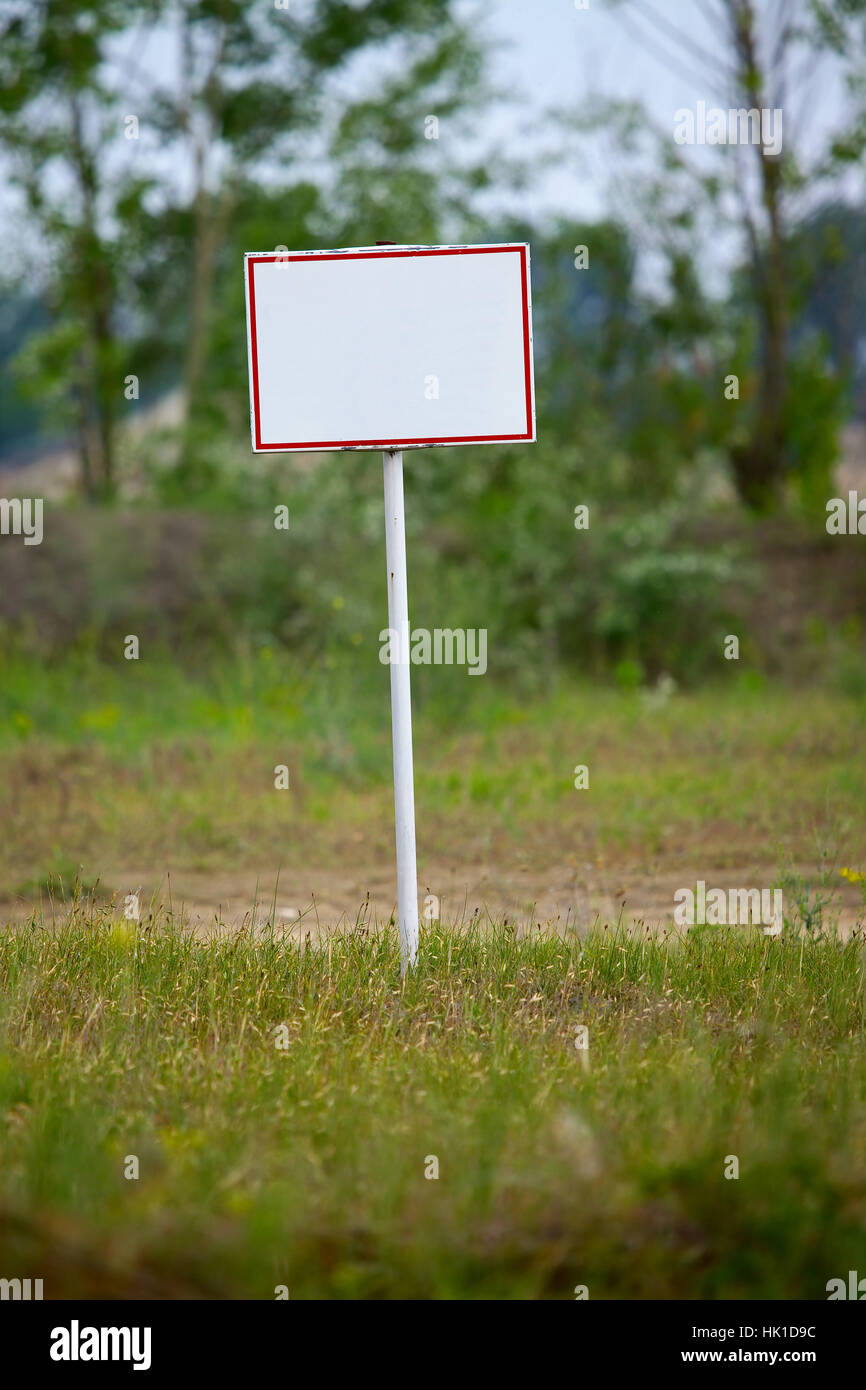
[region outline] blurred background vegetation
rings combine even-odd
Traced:
[[[496,88],[484,15],[453,0],[249,4],[244,0],[8,0],[0,5],[0,159],[9,186],[2,209],[8,253],[0,287],[0,492],[47,497],[43,545],[0,544],[0,623],[5,643],[43,658],[83,651],[116,658],[126,632],[189,666],[276,644],[307,661],[346,659],[359,682],[375,673],[383,618],[381,476],[377,454],[251,456],[241,255],[270,248],[525,239],[532,245],[538,444],[413,452],[406,458],[413,621],[426,626],[487,627],[493,678],[541,684],[562,668],[635,687],[671,678],[684,685],[722,674],[724,635],[735,632],[750,671],[866,691],[863,633],[866,563],[863,539],[826,535],[826,501],[851,485],[866,495],[866,0],[709,0],[714,41],[708,48],[644,0],[610,6],[662,47],[666,62],[689,64],[720,106],[785,108],[785,140],[778,158],[760,146],[689,149],[632,102],[583,95],[570,109],[548,110],[532,141],[503,148],[490,114],[519,99]],[[612,213],[584,224],[535,197],[538,181],[592,141],[607,151]],[[816,143],[804,74],[817,66],[842,96]],[[275,505],[290,507],[290,532],[274,530]],[[577,506],[589,507],[589,529],[575,529]],[[449,138],[429,139],[432,114]]]

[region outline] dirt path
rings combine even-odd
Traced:
[[[690,878],[681,870],[654,874],[619,869],[616,874],[594,865],[562,866],[543,873],[482,862],[469,866],[430,862],[419,876],[420,909],[448,924],[508,920],[520,933],[539,925],[555,930],[586,930],[595,923],[613,925],[620,921],[634,929],[674,929],[674,893],[680,888],[693,885],[699,873],[705,873],[707,888],[769,888],[777,881],[775,864],[756,862],[712,871],[705,866]],[[142,915],[157,907],[184,921],[202,936],[269,921],[275,904],[275,923],[293,934],[315,940],[335,929],[387,921],[395,909],[396,887],[391,866],[332,869],[308,865],[301,869],[275,871],[206,871],[178,868],[158,878],[144,866],[124,865],[105,876],[106,892],[115,893],[120,913],[126,892],[139,892]],[[840,927],[846,935],[863,915],[858,887],[840,881],[838,894]],[[0,903],[0,916],[22,922],[37,904],[19,899]],[[43,900],[44,917],[51,918],[52,905]]]

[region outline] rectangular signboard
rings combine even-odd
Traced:
[[[314,252],[248,253],[245,258],[252,436],[254,451],[389,449],[535,439],[529,250],[526,243],[443,247],[376,247]]]

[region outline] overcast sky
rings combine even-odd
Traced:
[[[661,127],[673,130],[675,112],[680,108],[694,109],[699,100],[728,108],[728,93],[712,89],[705,76],[711,69],[695,55],[689,57],[653,20],[676,27],[695,45],[717,54],[720,45],[705,15],[718,7],[710,0],[636,0],[620,6],[608,0],[589,0],[589,9],[577,10],[573,0],[485,0],[479,11],[489,32],[506,40],[510,47],[495,59],[496,76],[523,91],[530,102],[540,109],[552,105],[583,107],[595,91],[617,99],[641,101]],[[844,109],[843,91],[831,63],[811,61],[795,83],[798,147],[810,153],[818,149],[828,129],[840,119]],[[579,216],[595,216],[605,210],[605,182],[602,169],[581,165],[579,169],[563,169],[547,183],[547,196]],[[780,12],[780,0],[756,0],[756,12],[766,22]],[[792,134],[795,114],[792,104],[790,114]]]
[[[492,57],[492,75],[497,85],[523,98],[522,104],[477,117],[477,132],[482,145],[498,141],[515,155],[527,155],[525,128],[529,114],[539,115],[554,106],[587,113],[594,94],[643,102],[659,127],[673,133],[675,112],[680,108],[694,109],[699,100],[728,107],[728,93],[713,89],[698,55],[689,58],[663,30],[673,24],[691,43],[717,53],[720,45],[705,16],[718,8],[718,0],[634,0],[623,6],[608,0],[588,0],[588,9],[576,9],[575,0],[459,0],[465,14],[477,16],[486,34],[504,44]],[[582,221],[621,210],[610,202],[608,155],[578,136],[561,139],[562,157],[532,195],[532,212],[553,208]],[[797,148],[818,149],[828,128],[839,121],[844,105],[841,87],[832,65],[812,61],[796,79],[793,103],[802,119]],[[150,35],[145,56],[137,50],[134,59],[165,73],[177,65],[177,43],[172,33]],[[757,13],[766,20],[794,0],[756,0]],[[31,239],[19,216],[13,218],[12,241],[25,250]],[[14,204],[0,194],[0,220],[7,221]],[[792,135],[795,110],[785,110],[785,139]],[[120,38],[125,63],[132,59],[129,34]],[[712,160],[714,151],[693,152]],[[300,8],[312,0],[296,0]]]

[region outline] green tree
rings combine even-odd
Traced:
[[[683,145],[667,163],[692,176],[695,203],[740,232],[745,249],[747,284],[740,278],[729,311],[740,319],[731,323],[731,370],[746,377],[741,416],[747,422],[730,434],[727,448],[734,480],[742,500],[754,510],[767,510],[777,501],[786,478],[830,468],[826,431],[814,439],[820,458],[803,449],[799,394],[810,381],[825,399],[825,365],[810,351],[798,357],[792,327],[802,285],[789,256],[793,233],[815,193],[838,178],[843,159],[850,164],[862,157],[865,122],[853,99],[863,94],[866,41],[863,0],[786,0],[760,7],[751,0],[717,0],[700,8],[708,23],[709,40],[701,41],[651,3],[637,4],[614,0],[634,39],[643,43],[674,70],[704,82],[708,96],[726,112],[781,111],[785,123],[781,150],[762,135],[747,144],[720,142],[707,151],[719,161],[713,174]],[[824,149],[807,164],[800,134],[802,116],[816,100],[808,79],[828,71],[828,61],[847,77],[852,96],[843,128],[830,135]]]
[[[10,163],[11,181],[22,193],[35,244],[35,278],[43,286],[53,322],[29,344],[24,364],[31,390],[55,402],[62,419],[76,430],[84,491],[91,497],[110,497],[115,485],[116,426],[123,395],[123,351],[117,335],[118,251],[106,151],[119,135],[114,95],[105,77],[106,46],[146,8],[126,0],[14,0],[0,9],[0,142]]]
[[[191,177],[191,194],[181,186],[164,188],[159,215],[143,214],[144,200],[133,198],[131,208],[144,216],[152,253],[169,247],[186,274],[183,370],[185,421],[178,467],[189,485],[207,481],[213,436],[237,413],[239,387],[245,392],[240,267],[242,250],[319,243],[346,231],[352,241],[373,241],[396,204],[416,207],[413,230],[429,232],[434,225],[437,180],[416,158],[425,146],[425,112],[446,120],[480,91],[481,49],[453,14],[453,0],[370,0],[364,5],[322,0],[297,17],[291,9],[248,4],[245,0],[175,0],[165,6],[165,19],[175,36],[182,74],[176,85],[158,81],[145,100],[145,112]],[[366,196],[384,173],[388,186],[378,205]],[[257,231],[254,244],[239,240]],[[384,150],[386,166],[374,165]]]
[[[430,235],[438,219],[439,170],[449,162],[435,155],[427,115],[447,123],[482,96],[482,48],[455,14],[455,0],[320,0],[296,15],[290,6],[214,0],[0,0],[0,141],[27,206],[34,265],[52,320],[44,334],[28,343],[20,364],[31,393],[51,402],[77,437],[85,493],[94,498],[111,496],[116,480],[117,432],[128,372],[152,383],[181,375],[185,417],[179,452],[181,483],[207,482],[208,456],[217,433],[238,418],[245,382],[240,252],[280,244],[320,245],[345,230],[364,242],[400,222],[399,236]],[[478,165],[472,175],[477,187],[490,175]]]

